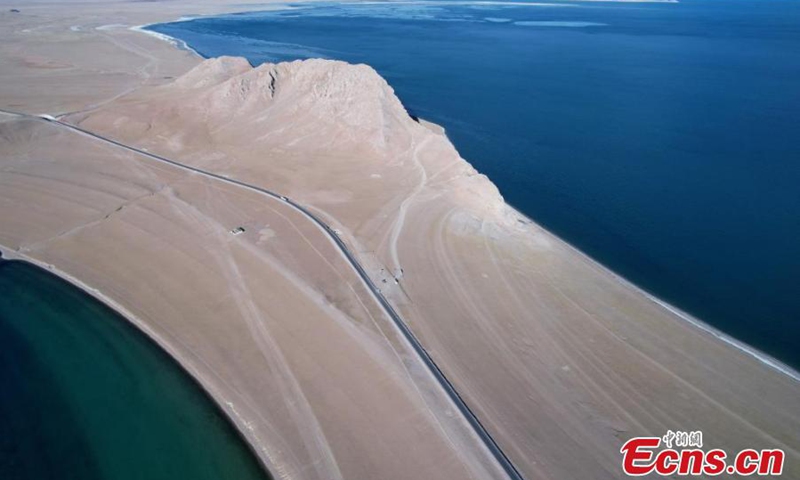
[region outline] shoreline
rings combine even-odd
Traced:
[[[677,307],[661,299],[619,274],[584,252],[569,242],[538,223],[510,204],[505,204],[519,215],[532,223],[573,252],[577,254],[594,267],[600,269],[611,276],[619,283],[638,292],[651,302],[663,308],[698,329],[713,336],[719,340],[746,354],[760,362],[800,383],[800,371],[772,356],[753,347],[748,344],[733,337],[721,330]]]
[[[270,479],[276,478],[268,467],[259,453],[259,449],[266,451],[266,446],[256,437],[252,437],[247,433],[252,431],[248,426],[248,422],[240,416],[231,403],[225,399],[222,393],[211,390],[202,380],[202,375],[187,362],[183,356],[144,322],[123,306],[96,288],[90,286],[79,279],[59,269],[53,265],[36,259],[0,244],[0,262],[7,261],[15,261],[27,263],[53,275],[79,289],[87,295],[106,306],[134,327],[172,359],[176,364],[203,393],[214,408],[231,423],[232,427],[248,450],[255,458],[258,464]]]
[[[716,327],[663,300],[614,271],[598,260],[590,256],[571,243],[549,230],[514,206],[506,202],[505,204],[520,216],[534,225],[588,261],[593,266],[609,274],[622,284],[640,293],[651,302],[656,304],[697,328],[755,359],[760,362],[800,383],[800,371],[773,356],[758,349],[728,334]],[[166,23],[174,23],[193,20],[201,16],[183,17],[175,21],[154,23],[130,28],[131,30],[158,38],[182,50],[182,46],[202,59],[206,59],[183,40],[164,34],[146,29],[150,26]],[[444,127],[421,118],[424,121],[441,129],[443,135],[448,138]],[[219,15],[207,15],[210,17],[232,15],[230,13]],[[249,10],[237,13],[250,13]]]
[[[184,41],[146,28],[153,25],[157,25],[160,23],[152,23],[150,24],[146,24],[128,27],[128,30],[150,36],[169,43],[180,50],[188,51],[199,58],[204,59],[204,57]],[[172,22],[166,22],[169,23],[176,23],[182,21],[189,21],[196,18],[201,18],[199,17],[180,17],[182,18]]]

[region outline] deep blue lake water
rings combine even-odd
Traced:
[[[313,4],[280,11],[224,16],[155,26],[151,29],[182,39],[204,56],[243,55],[253,63],[320,57],[372,64],[389,82],[413,114],[443,125],[462,156],[493,180],[509,203],[628,279],[716,327],[796,367],[800,367],[800,2],[793,0],[685,0],[677,4],[572,3],[553,6],[483,4],[472,2],[422,2],[402,4]]]

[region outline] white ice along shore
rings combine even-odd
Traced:
[[[146,24],[130,27],[130,30],[142,33],[159,39],[167,42],[182,50],[186,50],[199,57],[204,58],[202,55],[188,45],[185,41],[172,37],[171,36],[148,29],[151,26],[156,24]],[[175,22],[188,21],[198,17],[182,17]]]

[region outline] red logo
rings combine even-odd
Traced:
[[[686,476],[715,476],[724,473],[743,476],[757,475],[762,476],[769,475],[776,476],[782,474],[785,454],[781,449],[762,450],[746,449],[731,457],[721,449],[702,450],[702,432],[669,432],[661,438],[655,437],[636,437],[627,441],[619,451],[623,454],[622,469],[628,476],[642,476],[654,473],[663,476],[677,475]],[[732,457],[732,463],[726,462]],[[660,448],[663,442],[665,448]]]

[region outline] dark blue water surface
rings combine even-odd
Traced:
[[[370,64],[387,79],[412,113],[443,125],[462,155],[495,182],[508,202],[633,282],[730,334],[797,367],[800,363],[800,0],[686,0],[676,4],[575,3],[552,6],[482,4],[466,2],[421,2],[410,4],[313,4],[275,12],[244,14],[154,26],[155,30],[184,40],[204,56],[243,55],[255,63],[321,56]]]

